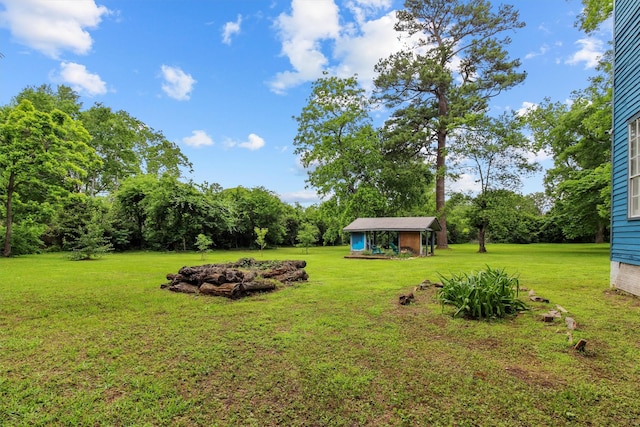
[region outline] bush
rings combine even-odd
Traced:
[[[47,228],[46,225],[37,223],[31,219],[27,219],[18,223],[14,223],[12,228],[11,243],[12,248],[11,253],[13,256],[26,254],[39,253],[44,244],[41,238]],[[6,229],[4,226],[0,226],[0,248],[4,247]]]
[[[75,240],[71,242],[71,250],[69,257],[72,261],[86,260],[98,258],[113,250],[113,246],[104,235],[104,230],[100,225],[95,222],[93,222],[87,225],[86,229],[78,228],[78,236]]]
[[[460,316],[478,319],[501,318],[529,308],[522,300],[518,299],[519,289],[519,281],[517,277],[508,275],[503,269],[493,269],[487,265],[486,270],[470,274],[452,275],[451,279],[440,276],[443,286],[437,296],[444,308],[445,303],[453,306],[457,309],[453,317]]]

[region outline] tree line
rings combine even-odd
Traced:
[[[442,227],[437,237],[438,248],[444,248],[461,238],[460,230],[473,230],[464,237],[478,239],[480,252],[486,251],[485,241],[606,241],[609,223],[610,139],[612,78],[609,57],[602,58],[599,74],[591,80],[588,88],[574,92],[570,104],[543,99],[538,106],[523,114],[513,111],[497,116],[490,114],[489,101],[526,79],[519,60],[509,58],[510,33],[524,26],[513,6],[503,5],[493,8],[488,1],[436,0],[405,0],[404,9],[398,12],[395,28],[406,48],[378,61],[373,91],[370,95],[358,84],[357,76],[346,78],[326,76],[314,82],[307,104],[297,118],[298,132],[293,144],[308,172],[307,183],[329,199],[346,218],[365,216],[436,215]],[[517,193],[528,175],[540,170],[540,164],[531,160],[541,151],[553,157],[554,165],[546,172],[544,193],[528,197]],[[611,0],[584,0],[585,8],[578,21],[584,30],[593,31],[611,12]],[[457,179],[463,174],[473,176],[480,189],[472,196],[456,195],[446,190],[446,183]],[[373,126],[373,117],[388,111],[388,116],[378,128]],[[505,229],[508,220],[519,223]],[[593,12],[604,7],[607,13]]]
[[[217,184],[184,182],[180,173],[193,167],[177,145],[124,110],[115,111],[99,102],[84,110],[77,93],[67,86],[27,87],[0,109],[0,237],[4,256],[47,250],[73,250],[85,245],[113,249],[193,250],[203,235],[217,248],[255,247],[257,230],[261,230],[261,246],[329,244],[343,243],[342,228],[357,217],[394,216],[438,216],[445,230],[437,236],[439,247],[477,239],[482,252],[487,241],[520,243],[606,240],[609,220],[610,169],[611,67],[607,57],[602,60],[599,73],[585,89],[575,91],[570,104],[546,100],[523,116],[513,113],[495,117],[488,115],[488,100],[524,80],[519,61],[508,57],[509,32],[523,26],[514,7],[501,6],[493,12],[486,1],[407,0],[395,27],[407,42],[407,49],[379,61],[373,94],[365,91],[354,77],[324,76],[313,83],[307,104],[296,118],[298,131],[293,143],[308,174],[307,183],[323,197],[324,202],[307,207],[283,203],[274,192],[262,187],[225,189]],[[553,156],[554,166],[546,173],[544,193],[520,195],[521,181],[540,166],[530,160],[531,153],[543,150]],[[475,194],[445,192],[445,181],[464,173],[475,177],[481,189]],[[597,28],[594,18],[587,7],[581,19],[585,29]],[[373,116],[381,111],[390,112],[381,127],[374,126]]]

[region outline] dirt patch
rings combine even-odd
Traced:
[[[507,373],[516,378],[528,384],[542,387],[553,388],[564,384],[564,381],[539,371],[531,370],[521,366],[508,366],[504,368]]]

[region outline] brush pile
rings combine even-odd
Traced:
[[[307,261],[301,260],[286,260],[282,261],[274,260],[259,261],[252,258],[243,258],[234,263],[220,264],[211,264],[189,267],[182,267],[177,274],[169,273],[166,277],[169,282],[161,285],[161,288],[176,292],[221,296],[232,298],[239,298],[253,293],[276,290],[280,285],[287,285],[293,282],[304,281],[308,280],[308,275],[304,269]]]

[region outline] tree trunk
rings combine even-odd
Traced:
[[[236,298],[242,296],[245,291],[243,283],[226,283],[219,285],[215,285],[207,283],[203,283],[199,288],[199,292],[206,295],[223,296],[230,298]]]
[[[478,232],[479,248],[478,252],[481,253],[485,253],[487,252],[485,244],[486,234],[486,224],[485,226],[484,224],[479,227]]]
[[[276,289],[276,284],[274,281],[260,280],[249,282],[243,284],[245,292],[249,292],[266,291]]]
[[[11,171],[7,188],[6,215],[6,221],[5,242],[3,252],[3,256],[7,257],[11,256],[12,249],[11,245],[12,231],[12,197],[14,192],[15,182],[15,173]]]
[[[599,223],[597,227],[597,230],[595,236],[595,243],[603,243],[605,242],[604,235],[605,228],[604,224],[600,223]]]
[[[446,133],[443,131],[438,131],[438,146],[436,160],[436,211],[441,230],[437,232],[437,249],[448,249],[445,203],[445,165]]]

